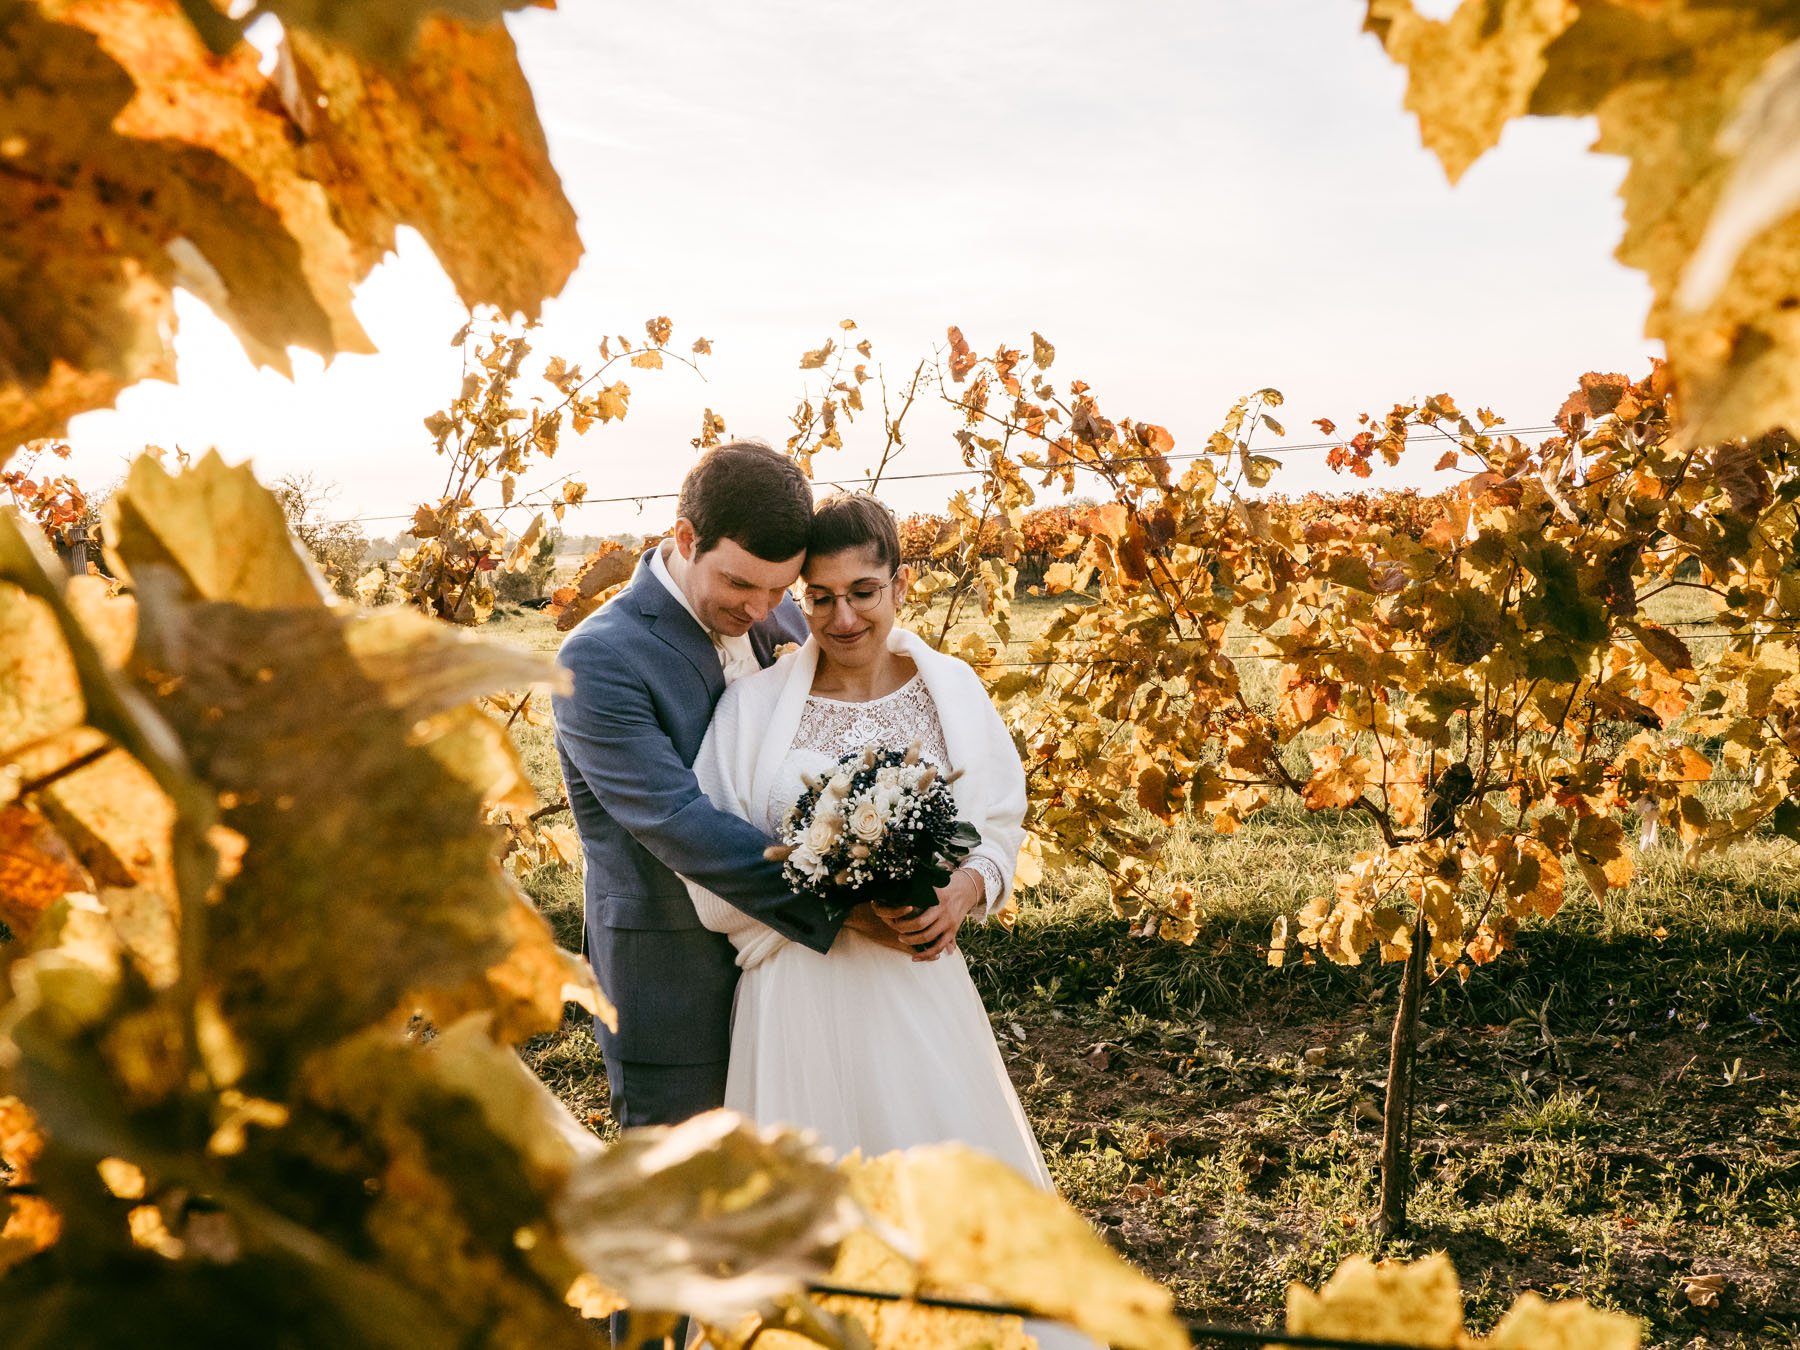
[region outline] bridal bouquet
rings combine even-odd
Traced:
[[[816,895],[835,911],[845,911],[866,900],[925,908],[937,903],[931,891],[947,883],[953,870],[981,838],[973,826],[958,819],[950,785],[958,774],[943,775],[933,766],[921,762],[917,743],[903,751],[873,746],[845,756],[824,775],[806,777],[806,788],[785,819],[780,843],[766,850],[767,857],[784,863],[784,878],[798,893]]]

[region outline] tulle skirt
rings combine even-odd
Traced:
[[[858,1148],[866,1157],[929,1143],[957,1142],[990,1154],[1046,1190],[1053,1187],[1043,1156],[1007,1074],[986,1013],[960,949],[923,963],[846,929],[826,956],[789,942],[742,974],[737,988],[725,1105],[760,1122],[809,1129],[840,1156]],[[1031,1320],[1025,1328],[1047,1350],[1100,1350],[1092,1340],[1059,1326]]]
[[[923,1144],[958,1142],[991,1154],[1047,1190],[1051,1184],[1043,1158],[1005,1069],[987,1017],[960,949],[925,963],[845,929],[827,956],[788,942],[767,960],[743,973],[737,987],[725,1105],[758,1121],[809,1129],[840,1156],[858,1148],[866,1157]]]

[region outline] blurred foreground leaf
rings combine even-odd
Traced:
[[[846,1163],[856,1199],[885,1228],[855,1236],[843,1246],[831,1282],[848,1286],[976,1300],[1020,1307],[1046,1319],[1063,1322],[1121,1350],[1181,1350],[1190,1340],[1174,1313],[1173,1295],[1119,1258],[1068,1203],[1036,1187],[1001,1162],[966,1148],[947,1144]],[[864,1325],[879,1350],[903,1350],[930,1345],[1026,1345],[1016,1319],[994,1319],[898,1304],[829,1300],[828,1307]]]
[[[1597,1310],[1577,1300],[1549,1303],[1530,1291],[1520,1295],[1489,1338],[1474,1337],[1463,1328],[1463,1300],[1457,1274],[1448,1257],[1440,1253],[1412,1263],[1347,1258],[1317,1293],[1299,1284],[1289,1285],[1286,1330],[1294,1334],[1391,1342],[1456,1350],[1634,1350],[1641,1339],[1636,1321],[1621,1314]]]
[[[173,378],[174,287],[190,290],[231,325],[252,360],[287,372],[290,345],[326,354],[373,349],[351,309],[352,288],[393,245],[396,225],[415,225],[432,244],[466,303],[489,302],[530,315],[565,282],[581,252],[572,210],[561,192],[510,37],[497,21],[470,27],[439,16],[420,21],[420,4],[278,4],[288,28],[282,60],[271,76],[229,23],[208,28],[223,50],[209,50],[189,15],[222,17],[203,0],[18,0],[0,9],[0,143],[7,147],[0,201],[0,462],[18,442],[57,433],[76,412],[110,405],[120,390],[143,378]],[[499,5],[466,0],[451,7],[469,19],[493,15]],[[418,42],[401,58],[396,44],[418,26]]]
[[[794,1135],[756,1128],[725,1111],[714,1111],[674,1127],[650,1127],[629,1131],[613,1147],[582,1163],[556,1210],[571,1247],[603,1281],[638,1308],[689,1312],[707,1321],[728,1322],[826,1272],[834,1249],[862,1223],[845,1176],[823,1152]]]
[[[1800,426],[1800,200],[1794,148],[1800,98],[1800,7],[1789,4],[1669,0],[1653,4],[1604,3],[1600,0],[1465,0],[1447,20],[1425,19],[1410,0],[1368,0],[1366,25],[1409,74],[1407,106],[1419,116],[1422,134],[1453,180],[1498,140],[1507,122],[1521,115],[1596,116],[1600,130],[1594,149],[1630,161],[1621,194],[1627,223],[1618,258],[1646,275],[1655,293],[1646,333],[1665,342],[1678,387],[1684,436],[1691,445]]]
[[[280,511],[247,471],[210,457],[178,475],[141,460],[117,497],[110,534],[133,597],[110,603],[72,588],[103,647],[77,617],[68,582],[9,513],[0,523],[0,773],[15,795],[0,811],[18,860],[7,890],[6,1004],[0,1007],[5,1226],[0,1232],[0,1339],[9,1345],[112,1345],[127,1325],[170,1328],[170,1343],[227,1343],[273,1325],[293,1344],[582,1346],[593,1337],[567,1296],[592,1280],[552,1211],[572,1175],[600,1149],[525,1068],[507,1041],[559,1025],[567,996],[610,1016],[585,964],[556,948],[546,924],[500,870],[487,801],[529,798],[510,746],[471,700],[506,683],[549,676],[537,659],[470,639],[404,610],[370,616],[329,603],[287,536]],[[421,1009],[440,1019],[441,1035],[410,1019]]]

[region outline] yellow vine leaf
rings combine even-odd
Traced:
[[[171,838],[173,806],[150,774],[132,756],[108,747],[107,738],[88,726],[75,663],[50,604],[0,580],[0,629],[12,638],[0,650],[0,766],[10,771],[13,792],[29,798],[0,810],[0,915],[20,936],[29,935],[44,912],[67,893],[93,894],[101,901],[140,974],[154,987],[168,987],[177,973],[174,863]],[[104,619],[106,609],[131,607],[127,601],[100,601],[84,588],[70,586],[90,615]]]
[[[880,1157],[871,1163],[855,1155],[840,1164],[850,1179],[852,1197],[875,1225],[848,1238],[839,1251],[828,1281],[848,1287],[884,1290],[917,1288],[920,1270],[891,1244],[907,1245],[916,1238],[908,1225],[899,1167]],[[819,1302],[833,1314],[854,1322],[876,1350],[931,1350],[935,1347],[992,1346],[994,1350],[1026,1350],[1035,1343],[1026,1339],[1020,1319],[932,1308],[905,1303],[884,1303],[853,1299],[825,1298]],[[757,1344],[770,1343],[770,1350],[804,1350],[810,1339],[797,1333],[768,1329]]]
[[[1635,1350],[1641,1340],[1636,1320],[1617,1313],[1597,1310],[1577,1300],[1549,1302],[1531,1291],[1522,1292],[1488,1338],[1479,1343],[1494,1350]]]
[[[1341,809],[1348,807],[1360,798],[1375,767],[1366,757],[1354,755],[1347,757],[1343,745],[1332,744],[1310,752],[1315,770],[1305,785],[1303,800],[1308,810]]]
[[[1456,1271],[1447,1256],[1439,1252],[1416,1262],[1383,1261],[1376,1264],[1361,1256],[1347,1257],[1317,1293],[1296,1282],[1287,1288],[1287,1332],[1302,1335],[1400,1343],[1449,1350],[1636,1350],[1641,1338],[1636,1320],[1619,1314],[1597,1310],[1577,1300],[1550,1303],[1530,1291],[1521,1294],[1488,1338],[1477,1337],[1464,1330],[1462,1296]]]
[[[246,1047],[247,1083],[277,1087],[305,1054],[441,990],[465,1007],[471,982],[497,972],[490,999],[498,1015],[539,1029],[576,975],[573,963],[533,962],[547,986],[537,1012],[528,1016],[508,963],[526,931],[549,945],[547,926],[502,874],[483,820],[485,803],[525,791],[522,771],[500,726],[471,705],[487,689],[555,680],[542,659],[472,640],[407,609],[352,613],[329,606],[288,540],[275,502],[246,469],[208,455],[177,476],[147,458],[135,464],[112,520],[117,561],[138,592],[141,630],[133,669],[156,691],[156,710],[187,744],[193,768],[221,794],[222,820],[252,843],[211,920],[209,974],[222,1016]]]
[[[731,1127],[603,1150],[524,1066],[504,1039],[555,1025],[569,997],[606,1014],[583,963],[551,944],[547,928],[501,874],[483,797],[518,798],[519,768],[475,696],[554,677],[541,663],[401,610],[365,615],[328,603],[293,554],[279,517],[248,472],[209,457],[178,474],[140,464],[121,490],[110,539],[136,597],[136,639],[125,671],[103,655],[67,602],[68,583],[9,515],[1,518],[0,641],[1,770],[34,755],[54,782],[25,781],[2,810],[36,856],[75,862],[9,957],[0,1153],[14,1179],[43,1153],[42,1198],[5,1195],[0,1264],[27,1260],[78,1214],[79,1260],[6,1272],[0,1341],[107,1342],[178,1315],[185,1335],[211,1343],[248,1343],[276,1320],[305,1343],[383,1346],[525,1344],[573,1350],[593,1340],[577,1309],[604,1310],[612,1288],[639,1299],[667,1287],[680,1306],[724,1277],[760,1296],[791,1292],[853,1223],[840,1174],[798,1142]],[[157,882],[176,935],[167,952],[172,982],[135,959],[132,923],[108,901],[108,867]],[[135,821],[125,799],[52,800],[110,764],[130,765],[165,805]],[[130,1168],[145,1202],[127,1216],[110,1189]],[[170,1117],[200,1124],[207,1154],[170,1139]],[[75,865],[99,881],[100,898],[65,888]],[[405,1015],[424,1003],[441,1021],[409,1034]],[[204,1169],[206,1206],[189,1206],[193,1168]],[[213,822],[222,815],[241,835],[241,857]]]
[[[100,900],[137,972],[154,988],[168,988],[179,974],[179,908],[174,847],[175,805],[144,766],[127,753],[115,750],[57,780],[37,798],[43,811],[80,857],[92,884],[87,888]]]
[[[1423,19],[1410,0],[1368,0],[1366,25],[1409,72],[1408,106],[1419,115],[1423,137],[1454,180],[1519,115],[1596,116],[1600,131],[1594,149],[1630,161],[1622,192],[1627,223],[1618,258],[1647,276],[1655,293],[1646,333],[1665,342],[1678,387],[1684,438],[1695,445],[1800,425],[1800,204],[1792,166],[1793,44],[1800,39],[1800,9],[1790,5],[1721,5],[1691,0],[1629,6],[1557,0],[1465,0],[1446,21]]]
[[[200,602],[224,602],[265,611],[321,607],[323,590],[287,534],[285,517],[276,499],[246,467],[230,471],[213,451],[189,468],[174,474],[152,457],[140,457],[131,467],[125,491],[107,504],[107,538],[130,543],[131,563],[144,570],[161,568],[173,573],[183,590]]]
[[[1122,1350],[1179,1350],[1189,1344],[1186,1332],[1174,1315],[1172,1294],[1118,1258],[1065,1201],[1037,1188],[1001,1162],[957,1145],[923,1147],[846,1164],[858,1202],[911,1248],[905,1256],[867,1233],[846,1242],[833,1278],[869,1287],[987,1300],[1021,1307],[1042,1318],[1066,1323]],[[846,1303],[832,1306],[878,1329],[877,1350],[925,1347],[933,1329],[944,1330],[943,1314],[902,1306],[875,1312]],[[989,1334],[1000,1347],[1013,1344],[1009,1327],[990,1324]]]
[[[0,809],[0,919],[16,934],[29,935],[44,911],[70,893],[85,893],[92,887],[72,851],[38,810],[14,804]]]
[[[374,350],[351,308],[351,287],[360,274],[349,241],[333,221],[330,195],[298,171],[297,147],[277,101],[262,97],[270,88],[254,48],[242,42],[221,57],[209,51],[178,5],[167,0],[32,0],[43,17],[91,35],[98,51],[117,65],[131,83],[132,96],[112,119],[106,150],[120,159],[142,155],[146,146],[180,147],[180,158],[168,167],[186,190],[193,231],[176,239],[177,281],[207,300],[238,333],[252,359],[292,374],[284,349],[294,341],[321,352]],[[244,212],[242,232],[235,237],[227,210]],[[278,261],[283,250],[292,250],[287,270]]]
[[[0,1276],[12,1266],[52,1246],[60,1235],[60,1221],[53,1207],[40,1197],[16,1192],[12,1189],[33,1182],[32,1166],[42,1154],[45,1142],[29,1109],[15,1096],[0,1095]]]
[[[69,578],[64,595],[72,614],[93,643],[104,664],[113,671],[122,670],[128,659],[136,637],[136,600],[127,594],[115,593],[114,584],[110,579],[94,575],[77,575]]]
[[[498,20],[505,11],[522,9],[540,0],[380,0],[379,4],[365,0],[258,0],[254,13],[270,12],[279,17],[286,28],[301,27],[343,45],[377,66],[396,64],[409,56],[416,56],[416,48],[428,41],[419,31],[437,14],[449,12],[470,23],[487,23]]]
[[[1545,74],[1545,50],[1576,19],[1577,0],[1502,0],[1502,4],[1463,4],[1445,21],[1421,17],[1410,0],[1369,0],[1365,27],[1378,35],[1390,56],[1410,71],[1455,72],[1454,78],[1415,78],[1409,81],[1405,106],[1419,118],[1424,144],[1436,153],[1454,184],[1474,161],[1498,142],[1506,123],[1528,111],[1532,92]]]
[[[19,764],[21,776],[35,777],[60,767],[61,760],[47,760],[41,750],[82,725],[86,711],[74,663],[59,635],[56,616],[49,606],[17,586],[0,581],[0,632],[10,639],[0,648],[0,755],[7,764]]]
[[[1042,843],[1036,835],[1028,833],[1024,837],[1015,871],[1014,888],[1030,888],[1042,883],[1044,875],[1044,856]]]
[[[482,1327],[485,1344],[574,1346],[587,1334],[562,1300],[546,1295],[568,1291],[585,1269],[572,1252],[573,1231],[591,1223],[622,1222],[599,1205],[591,1215],[554,1216],[549,1210],[587,1159],[600,1149],[509,1048],[493,1042],[478,1018],[452,1024],[426,1046],[410,1045],[379,1031],[359,1033],[311,1060],[299,1088],[305,1106],[356,1122],[379,1147],[378,1189],[363,1222],[388,1267],[417,1290],[430,1290],[437,1316],[455,1326]]]
[[[862,1216],[851,1199],[850,1181],[818,1146],[792,1133],[758,1127],[729,1112],[712,1110],[678,1126],[632,1129],[603,1151],[589,1137],[555,1208],[555,1219],[586,1270],[636,1308],[648,1312],[681,1311],[725,1326],[777,1298],[793,1294],[804,1280],[824,1278],[837,1247],[863,1224]]]
[[[1800,43],[1796,41],[1771,58],[1721,134],[1721,147],[1737,159],[1704,237],[1688,265],[1678,298],[1684,309],[1701,309],[1714,298],[1741,253],[1760,233],[1800,207]]]
[[[17,1024],[9,1033],[16,1045],[39,1027],[62,1036],[76,1036],[100,1025],[114,1008],[124,967],[120,943],[94,898],[72,894],[46,914],[11,965],[9,975]],[[43,1123],[46,1134],[55,1135],[54,1106],[35,1102],[28,1077],[21,1082],[24,1098]]]
[[[515,905],[499,920],[510,936],[510,945],[502,959],[457,989],[424,991],[419,1004],[433,1022],[444,1026],[469,1013],[491,1012],[490,1032],[503,1043],[519,1043],[531,1036],[552,1032],[562,1025],[565,1003],[575,1003],[617,1031],[617,1011],[601,991],[585,958],[561,948],[535,911],[524,905]]]
[[[17,1096],[0,1095],[0,1165],[10,1172],[15,1182],[30,1181],[32,1163],[42,1154],[43,1141],[31,1112]]]
[[[393,249],[396,226],[409,224],[424,236],[468,307],[483,303],[536,316],[542,298],[558,293],[582,256],[573,209],[562,193],[512,40],[499,22],[469,24],[431,15],[418,27],[416,43],[402,64],[391,66],[360,60],[353,50],[302,30],[288,39],[292,83],[283,86],[284,107],[306,136],[299,163],[304,174],[331,186],[334,205],[364,271]]]
[[[1440,1253],[1411,1264],[1387,1261],[1377,1264],[1357,1255],[1345,1259],[1317,1293],[1297,1283],[1288,1286],[1286,1330],[1297,1334],[1407,1343],[1433,1350],[1455,1350],[1463,1344],[1463,1304],[1458,1276],[1448,1257]]]
[[[232,326],[252,359],[287,372],[290,345],[326,353],[372,349],[350,306],[352,288],[391,245],[395,224],[415,225],[432,241],[466,301],[491,301],[530,313],[563,283],[580,252],[573,216],[548,161],[532,104],[505,31],[428,18],[417,49],[402,65],[373,68],[307,32],[307,6],[295,3],[281,79],[261,73],[257,52],[241,40],[209,51],[179,0],[20,0],[0,18],[0,131],[10,151],[0,185],[0,246],[17,264],[0,287],[9,369],[0,383],[0,459],[22,440],[56,434],[75,413],[108,405],[129,383],[172,376],[173,287],[189,289]]]
[[[1589,817],[1582,818],[1575,829],[1572,840],[1573,853],[1576,863],[1598,899],[1603,901],[1609,889],[1627,886],[1633,874],[1634,865],[1628,849],[1622,826],[1611,817]]]
[[[28,1195],[0,1194],[0,1251],[0,1274],[30,1257],[47,1250],[55,1244],[61,1234],[61,1221],[53,1207],[39,1197]]]
[[[569,631],[597,609],[629,580],[641,554],[639,550],[625,548],[616,541],[604,542],[579,568],[569,584],[552,592],[551,609],[558,631]],[[643,550],[647,551],[660,541],[652,536],[644,542]]]
[[[1552,918],[1563,904],[1565,883],[1564,868],[1559,858],[1540,841],[1527,835],[1509,841],[1500,854],[1500,879],[1505,893],[1516,906],[1534,912],[1544,918]]]

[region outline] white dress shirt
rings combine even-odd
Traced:
[[[755,673],[762,668],[747,634],[733,635],[722,634],[707,627],[681,586],[676,582],[668,565],[667,556],[675,547],[674,539],[664,541],[652,554],[649,567],[657,580],[673,595],[707,635],[718,653],[725,682],[728,686],[743,676]]]

